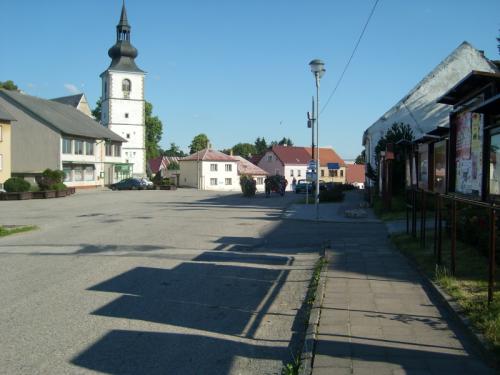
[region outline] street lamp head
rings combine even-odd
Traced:
[[[314,76],[319,78],[320,80],[324,74],[326,70],[325,71],[324,65],[325,65],[323,61],[319,59],[313,59],[309,64],[311,68],[311,72],[315,75]]]

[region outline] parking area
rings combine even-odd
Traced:
[[[311,227],[299,222],[282,223],[282,209],[297,197],[294,193],[265,199],[264,193],[250,200],[238,194],[225,194],[187,189],[173,191],[84,191],[67,198],[0,202],[0,224],[36,224],[40,229],[32,232],[0,238],[0,332],[0,362],[3,372],[11,374],[98,373],[198,374],[202,373],[231,374],[279,373],[283,364],[291,361],[304,325],[301,319],[302,303],[321,240],[312,240],[309,235],[328,228]]]

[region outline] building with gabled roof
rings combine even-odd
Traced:
[[[346,181],[346,164],[344,160],[338,155],[332,147],[319,147],[320,172],[319,179],[326,182],[345,183]],[[311,147],[305,147],[306,150],[310,156],[310,159],[316,158],[316,149],[314,149],[314,157],[313,156],[311,151]]]
[[[358,188],[362,189],[364,188],[365,178],[365,166],[362,164],[347,164],[346,167],[346,183],[351,184],[357,187]]]
[[[64,104],[69,105],[77,109],[85,114],[90,117],[93,118],[91,109],[86,98],[85,94],[81,93],[79,94],[73,95],[55,98],[50,100]]]
[[[11,123],[17,120],[0,104],[0,189],[2,189],[5,181],[11,177],[11,156],[12,152],[11,143]]]
[[[238,172],[237,166],[239,159],[210,148],[206,148],[179,160],[180,168],[179,184],[183,186],[191,187],[203,190],[232,191],[240,191]]]
[[[256,185],[257,191],[265,191],[265,187],[264,182],[265,178],[270,174],[264,170],[243,157],[241,156],[232,156],[238,160],[237,170],[239,176],[246,175],[250,176],[256,181]]]
[[[409,124],[412,129],[416,139],[438,127],[448,127],[448,116],[451,109],[449,105],[439,103],[435,101],[473,70],[492,72],[498,72],[497,66],[485,57],[483,52],[475,48],[467,42],[463,42],[448,56],[442,61],[400,100],[369,127],[363,133],[362,143],[365,148],[367,164],[376,165],[374,150],[379,141],[394,123],[400,123]]]
[[[66,174],[65,184],[69,186],[80,187],[102,186],[129,176],[131,169],[129,164],[123,162],[121,152],[122,143],[126,140],[98,123],[74,107],[54,101],[39,98],[14,91],[0,90],[0,104],[17,120],[16,126],[11,128],[12,154],[12,175],[33,179],[47,168],[64,170]]]

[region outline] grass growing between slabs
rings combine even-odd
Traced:
[[[318,259],[315,265],[312,277],[311,278],[305,298],[304,303],[305,308],[304,319],[305,326],[303,331],[306,332],[308,328],[311,311],[317,296],[317,291],[319,283],[321,276],[321,272],[323,268],[327,262],[324,256],[323,256]],[[281,375],[297,375],[299,371],[301,364],[301,352],[298,352],[293,359],[293,361],[284,365],[281,372]]]
[[[19,233],[30,231],[37,229],[37,227],[35,226],[20,226],[10,227],[0,226],[0,237],[2,237],[14,234]]]
[[[500,359],[500,291],[497,286],[494,292],[493,301],[489,306],[487,302],[488,276],[488,259],[474,248],[457,241],[456,256],[456,272],[454,277],[450,272],[450,241],[443,239],[442,252],[442,266],[436,266],[433,250],[433,244],[431,240],[424,249],[420,248],[419,240],[405,234],[391,236],[391,238],[396,247],[404,254],[417,263],[421,269],[431,279],[446,291],[461,307],[475,329],[485,337],[498,363]],[[497,271],[496,283],[498,286],[500,279]]]

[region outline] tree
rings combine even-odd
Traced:
[[[96,121],[101,122],[102,112],[102,97],[101,97],[97,100],[95,108],[91,111],[92,115],[96,120]]]
[[[284,146],[293,146],[293,141],[289,138],[284,137],[279,141],[273,141],[271,142],[271,146],[281,145]]]
[[[15,83],[11,80],[6,80],[8,81],[0,81],[0,89],[3,89],[13,91],[19,91],[18,86],[14,84]]]
[[[197,152],[208,147],[209,141],[209,140],[206,134],[202,133],[197,135],[193,138],[193,139],[189,147],[190,147],[190,154],[192,154]]]
[[[500,55],[500,36],[496,38],[496,39],[498,43],[497,48],[498,46],[499,53]],[[500,30],[499,31],[500,33]]]
[[[234,145],[232,149],[234,155],[238,155],[248,159],[253,155],[257,153],[255,145],[248,143],[239,143],[235,145]]]
[[[174,142],[170,143],[170,148],[162,152],[163,156],[179,157],[183,157],[187,155],[175,144]]]
[[[365,150],[362,150],[360,154],[356,157],[355,162],[355,164],[359,164],[364,165],[365,163],[366,158],[365,155]]]
[[[159,143],[161,140],[162,134],[162,130],[163,126],[161,120],[156,116],[152,116],[153,106],[150,102],[145,101],[145,133],[146,142],[145,140],[146,152],[146,160],[152,159],[160,155],[160,150]]]
[[[171,161],[167,167],[167,170],[179,170],[180,168],[180,167],[179,163],[178,163],[174,161],[172,161],[172,163]]]
[[[267,151],[268,147],[267,143],[264,137],[260,138],[259,136],[254,143],[255,147],[255,150],[256,154],[263,154]]]
[[[395,194],[400,193],[404,190],[405,184],[405,162],[401,156],[403,152],[403,147],[400,141],[406,141],[411,142],[414,138],[413,132],[410,125],[402,123],[393,123],[393,125],[389,128],[384,136],[380,139],[375,148],[376,171],[379,171],[378,164],[381,151],[385,151],[389,143],[393,144],[393,150],[396,157],[393,163],[393,167],[392,190]]]

